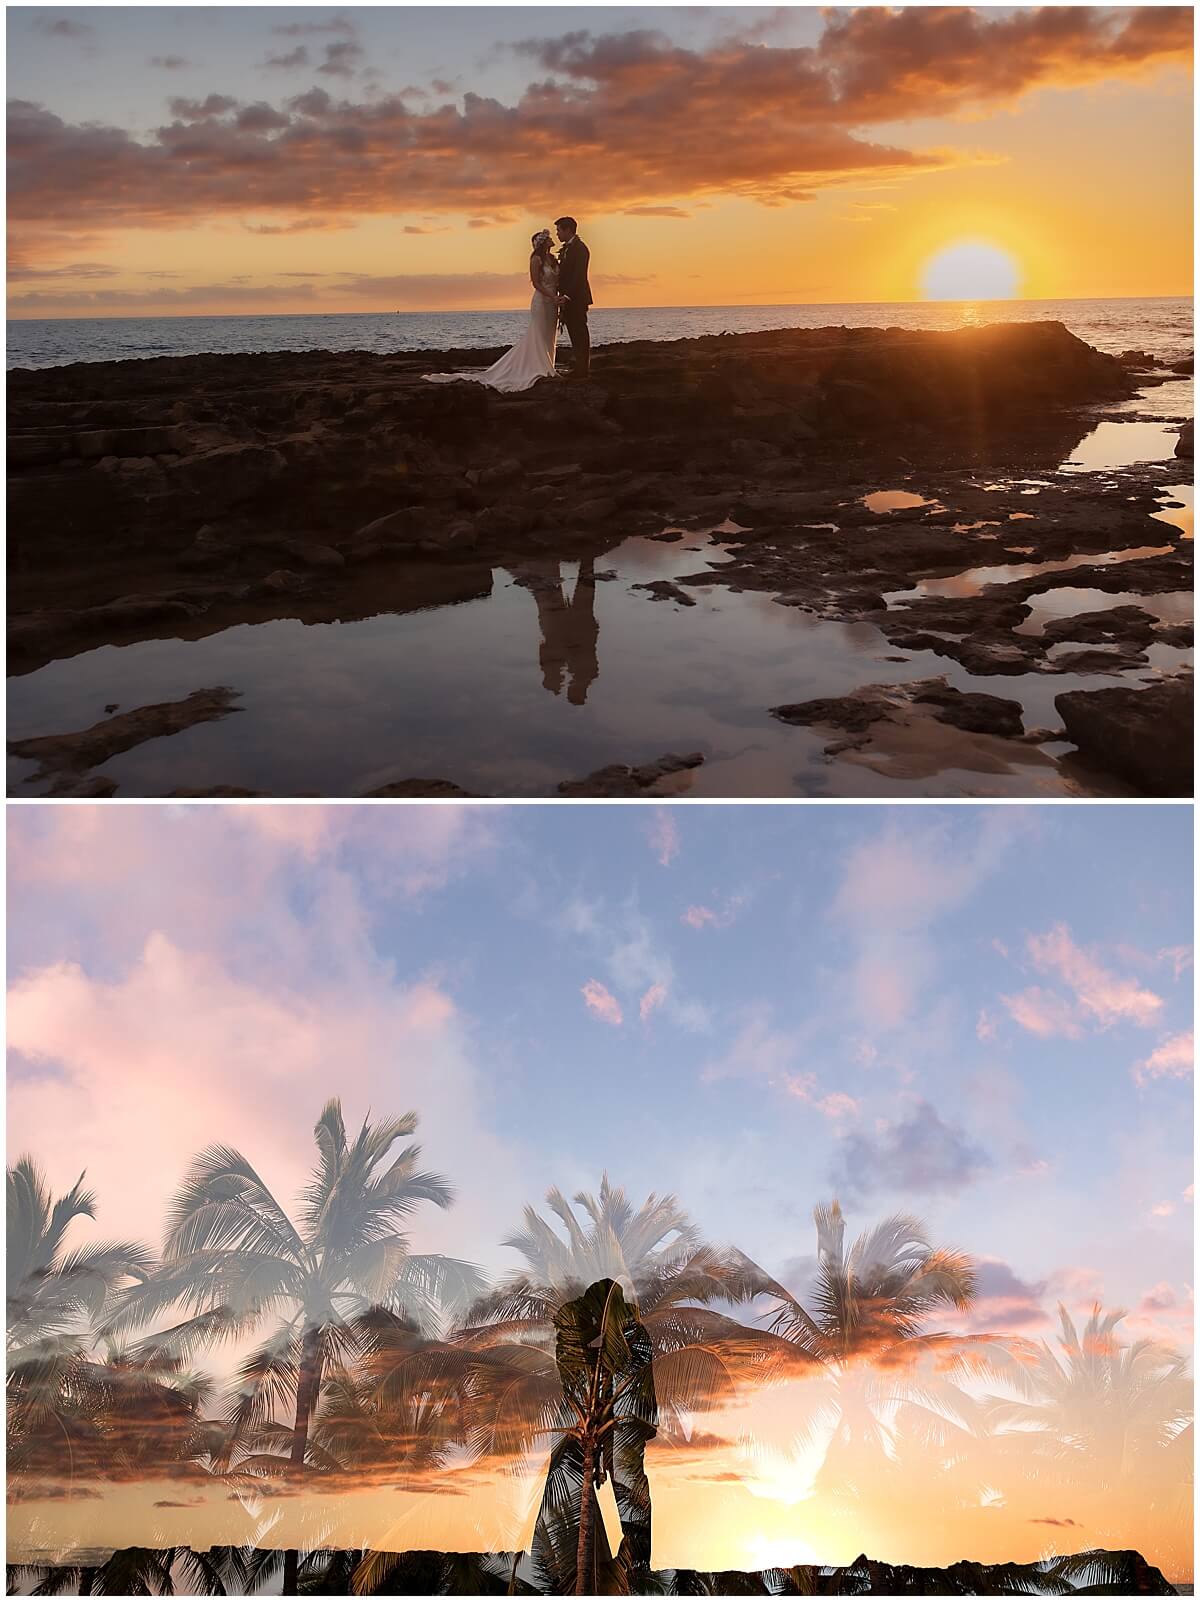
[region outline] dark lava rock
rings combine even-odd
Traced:
[[[869,691],[861,691],[844,697],[818,698],[803,702],[776,706],[769,709],[771,715],[783,722],[798,726],[820,724],[838,728],[854,734],[862,733],[873,723],[891,716],[894,704],[881,694],[874,694]]]
[[[682,606],[692,607],[696,604],[695,599],[676,584],[667,580],[656,580],[632,585],[631,589],[648,591],[654,600],[671,600]]]
[[[933,704],[940,720],[968,731],[1012,738],[1020,737],[1024,732],[1021,703],[1015,701],[979,692],[961,692],[947,685],[932,684],[919,690],[913,697],[914,702]]]
[[[1154,618],[1137,606],[1123,606],[1105,610],[1049,620],[1043,628],[1042,638],[1051,643],[1067,641],[1085,644],[1118,643],[1130,645],[1145,645],[1157,637]]]
[[[256,791],[236,786],[218,785],[209,787],[193,789],[181,788],[168,792],[168,798],[252,798],[264,796],[267,792]]]
[[[178,733],[198,723],[219,719],[241,709],[233,705],[240,692],[221,686],[195,691],[184,700],[141,707],[108,719],[79,732],[8,741],[10,754],[41,762],[37,780],[59,774],[77,774],[100,765],[112,757],[152,739]]]
[[[821,1595],[916,1596],[955,1595],[965,1596],[1046,1594],[1143,1596],[1176,1594],[1176,1588],[1135,1550],[1099,1550],[1047,1558],[1035,1563],[985,1563],[964,1559],[939,1569],[872,1559],[862,1554],[846,1566],[824,1567],[803,1565],[787,1571],[787,1594]],[[671,1577],[677,1594],[760,1595],[773,1591],[766,1575],[736,1571],[701,1575],[694,1571],[676,1570]]]
[[[575,781],[564,781],[558,785],[558,792],[563,796],[614,797],[635,796],[647,790],[664,777],[697,767],[703,763],[703,753],[694,752],[686,755],[668,753],[656,761],[638,766],[615,764],[597,770],[583,779]]]
[[[49,794],[54,797],[95,799],[111,797],[118,789],[117,782],[102,774],[89,775],[80,779],[68,774],[56,780],[50,788]]]
[[[1193,421],[1188,421],[1181,429],[1174,453],[1176,457],[1189,458],[1193,457],[1193,447],[1194,425]]]
[[[1148,794],[1191,798],[1193,794],[1193,723],[1191,679],[1183,676],[1163,680],[1140,689],[1116,687],[1099,690],[1066,692],[1056,697],[1055,706],[1063,720],[1068,738],[1096,765],[1121,776]]]
[[[413,778],[391,783],[364,793],[366,798],[401,798],[414,797],[437,798],[468,798],[472,794],[451,782],[440,779],[425,779]]]

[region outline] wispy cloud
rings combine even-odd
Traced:
[[[583,986],[581,990],[586,1007],[595,1016],[606,1023],[618,1027],[623,1023],[623,1015],[619,1003],[606,986],[596,979],[589,979]]]
[[[680,849],[680,837],[674,813],[669,808],[657,808],[649,832],[650,844],[661,866],[668,867],[678,854]]]
[[[1134,1080],[1140,1086],[1159,1078],[1185,1078],[1191,1076],[1194,1070],[1194,1040],[1192,1032],[1188,1032],[1169,1037],[1158,1045],[1147,1058],[1135,1064],[1133,1071]]]
[[[659,982],[650,986],[640,999],[639,1012],[642,1023],[646,1022],[653,1012],[662,1006],[667,996],[666,987]]]
[[[724,928],[733,924],[747,900],[746,894],[738,893],[725,899],[719,909],[702,904],[691,904],[681,915],[680,921],[689,927],[698,930],[709,928]]]
[[[1076,1008],[1065,998],[1039,987],[1031,987],[1013,995],[1002,995],[1000,999],[1015,1022],[1027,1031],[1042,1038],[1061,1036],[1067,1038],[1081,1038],[1083,1030]]]
[[[1163,1007],[1162,998],[1133,980],[1114,974],[1076,944],[1067,926],[1059,922],[1045,934],[1028,936],[1026,946],[1033,964],[1040,972],[1056,974],[1073,993],[1080,1008],[1103,1028],[1121,1020],[1145,1027],[1156,1023]]]

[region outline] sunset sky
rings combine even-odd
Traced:
[[[884,301],[1010,293],[1034,298],[1189,294],[1191,286],[1191,12],[1189,8],[608,8],[20,7],[8,8],[10,317],[503,308],[523,303],[529,234],[566,210],[577,216],[592,252],[598,306]],[[1002,275],[930,274],[946,250],[985,246]]]
[[[348,1121],[417,1109],[426,1163],[455,1182],[457,1204],[419,1217],[419,1250],[450,1250],[497,1274],[516,1264],[502,1240],[549,1187],[597,1189],[604,1169],[634,1197],[673,1191],[713,1241],[733,1242],[803,1296],[814,1272],[813,1204],[839,1195],[853,1234],[897,1208],[922,1216],[935,1240],[978,1261],[981,1291],[964,1327],[1050,1340],[1058,1301],[1080,1320],[1094,1301],[1129,1310],[1124,1332],[1188,1348],[1192,1318],[1190,811],[1181,808],[794,808],[189,807],[10,808],[9,1158],[31,1152],[59,1194],[85,1169],[100,1210],[78,1237],[155,1237],[168,1199],[197,1149],[216,1140],[242,1148],[281,1198],[295,1195],[311,1159],[313,1122],[327,1096],[341,1095]],[[1066,1506],[960,1498],[870,1529],[811,1500],[811,1472],[771,1409],[727,1424],[704,1474],[684,1454],[655,1464],[657,1561],[716,1560],[747,1568],[791,1557],[846,1562],[862,1549],[921,1563],[1135,1544],[1176,1575],[1188,1569],[1188,1520],[1181,1504],[1079,1497]],[[519,1516],[521,1486],[482,1471],[468,1497],[428,1499],[398,1538],[429,1546],[453,1527],[467,1547]],[[120,1486],[67,1510],[20,1506],[15,1539],[39,1524],[141,1538],[151,1495]],[[395,1493],[322,1511],[353,1539],[385,1539],[402,1514]]]

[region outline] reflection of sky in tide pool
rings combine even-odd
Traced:
[[[1129,592],[1110,592],[1094,589],[1063,586],[1036,593],[1028,597],[1030,616],[1016,628],[1017,633],[1036,636],[1042,634],[1047,623],[1052,620],[1121,607],[1136,607],[1164,624],[1184,624],[1192,620],[1193,598],[1190,592],[1183,591],[1146,595]]]
[[[1178,436],[1177,429],[1160,423],[1103,421],[1083,439],[1062,464],[1062,471],[1094,471],[1169,460],[1173,458]]]
[[[1149,515],[1158,520],[1180,529],[1185,539],[1192,540],[1194,531],[1194,486],[1189,484],[1163,486],[1162,492],[1169,500],[1184,503],[1178,506],[1167,506]]]
[[[945,676],[952,685],[1020,699],[1030,727],[1054,723],[1053,696],[1063,690],[1112,684],[1113,678],[1036,675],[977,677],[933,652],[898,651],[870,623],[832,623],[758,593],[688,585],[693,607],[655,599],[632,584],[694,573],[725,558],[704,534],[689,534],[676,544],[633,538],[596,560],[596,585],[578,584],[579,563],[530,562],[524,571],[532,590],[497,568],[491,594],[458,605],[342,623],[306,625],[293,619],[232,627],[198,640],[161,640],[92,650],[9,681],[9,737],[79,730],[102,720],[107,703],[128,710],[222,684],[241,692],[238,712],[143,744],[101,765],[123,796],[150,796],[222,785],[281,795],[356,795],[406,778],[446,779],[481,795],[542,795],[611,762],[649,762],[668,752],[703,751],[705,764],[668,787],[696,795],[1064,793],[1064,780],[1033,748],[1013,751],[1014,772],[996,775],[948,770],[927,780],[894,780],[822,755],[830,735],[785,725],[768,715],[771,705],[851,692],[865,684]],[[25,784],[35,764],[14,759],[9,766],[12,793],[29,795],[49,788]]]
[[[1060,560],[1028,563],[977,567],[949,577],[924,579],[908,590],[888,593],[883,598],[889,606],[902,605],[907,601],[923,597],[975,597],[988,585],[1010,583],[1047,573],[1071,570],[1082,567],[1108,566],[1170,553],[1173,546],[1133,548],[1126,550],[1094,554],[1081,553]]]
[[[862,503],[871,511],[878,514],[924,506],[931,506],[935,503],[931,498],[909,491],[897,489],[876,491],[862,497]]]

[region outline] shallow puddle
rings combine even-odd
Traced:
[[[870,493],[862,497],[862,504],[874,513],[883,514],[898,510],[910,509],[923,506],[932,506],[936,504],[932,498],[903,490],[883,490]]]
[[[1087,588],[1061,587],[1034,593],[1027,598],[1031,615],[1013,632],[1034,636],[1041,635],[1049,621],[1083,614],[1131,606],[1136,607],[1164,624],[1183,624],[1192,621],[1193,599],[1191,592],[1184,591],[1147,595],[1130,592],[1115,593]]]
[[[1184,539],[1193,540],[1194,528],[1194,486],[1189,484],[1163,486],[1160,492],[1168,501],[1181,502],[1180,506],[1165,506],[1158,511],[1151,513],[1151,517],[1179,529]]]
[[[1083,439],[1061,465],[1060,471],[1094,471],[1171,460],[1178,438],[1178,431],[1159,423],[1103,421]]]
[[[1080,553],[1067,558],[1036,563],[1001,565],[974,568],[948,577],[924,579],[908,590],[884,594],[884,600],[889,606],[900,605],[925,597],[946,597],[967,598],[977,596],[989,585],[1010,583],[1048,573],[1091,567],[1106,567],[1129,561],[1170,554],[1174,546],[1136,548],[1092,554]]]

